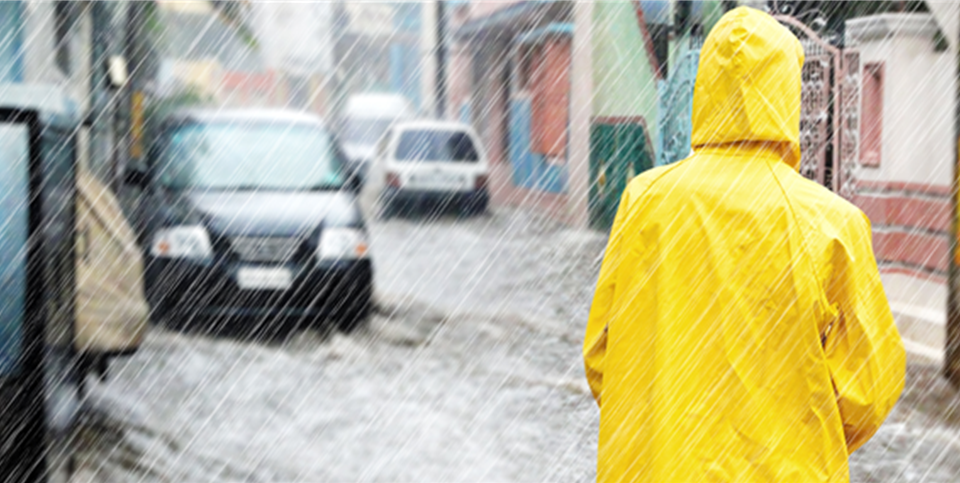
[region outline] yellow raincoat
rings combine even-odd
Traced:
[[[694,97],[692,155],[679,163],[651,170],[633,179],[624,193],[608,244],[583,344],[587,378],[601,411],[598,456],[598,481],[689,482],[693,481],[782,482],[849,481],[848,455],[867,441],[877,430],[894,405],[904,386],[905,354],[880,281],[872,249],[870,222],[859,209],[798,174],[802,49],[798,40],[768,14],[741,6],[725,15],[711,32],[702,50]]]

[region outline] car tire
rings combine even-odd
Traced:
[[[475,216],[484,215],[487,211],[489,202],[488,198],[485,194],[483,197],[479,199],[474,202],[471,210],[471,214]]]
[[[149,288],[145,289],[149,312],[149,320],[154,325],[159,325],[167,323],[167,319],[172,314],[171,305],[162,294],[157,293],[157,291]]]
[[[383,199],[378,203],[377,218],[382,221],[388,220],[396,215],[396,205],[395,201],[387,199]]]
[[[342,294],[343,300],[334,311],[333,317],[336,324],[337,329],[345,333],[350,333],[365,322],[369,316],[371,310],[372,300],[372,285],[368,282],[364,285],[352,285]]]
[[[489,201],[489,197],[486,191],[474,196],[467,199],[461,209],[461,213],[465,216],[480,216],[487,212]]]

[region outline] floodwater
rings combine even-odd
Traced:
[[[78,439],[77,481],[591,481],[595,476],[598,412],[584,379],[579,347],[605,237],[597,232],[572,230],[522,210],[498,209],[490,216],[468,219],[395,219],[373,222],[372,232],[378,283],[378,309],[367,325],[348,335],[309,327],[266,342],[242,336],[217,336],[198,331],[174,332],[155,327],[136,356],[114,362],[107,382],[93,382]],[[953,393],[939,377],[935,367],[911,363],[905,396],[879,434],[851,458],[852,481],[907,481],[952,482],[959,473],[960,423]]]

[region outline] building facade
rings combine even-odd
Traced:
[[[652,167],[655,156],[658,84],[662,62],[644,12],[653,11],[658,19],[671,10],[669,1],[625,1],[589,4],[561,1],[449,2],[452,35],[447,116],[475,125],[493,163],[492,185],[495,202],[535,206],[571,224],[607,228],[612,221],[623,188],[630,177]],[[659,52],[664,57],[667,51],[665,42]]]

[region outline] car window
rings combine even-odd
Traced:
[[[321,128],[311,125],[272,122],[244,123],[193,123],[175,126],[162,135],[158,154],[157,177],[163,186],[174,189],[258,189],[281,190],[335,189],[343,185],[341,158],[330,135]]]
[[[400,136],[395,155],[396,161],[440,161],[463,162],[477,162],[480,158],[471,138],[466,132],[461,131],[421,129],[404,131]]]

